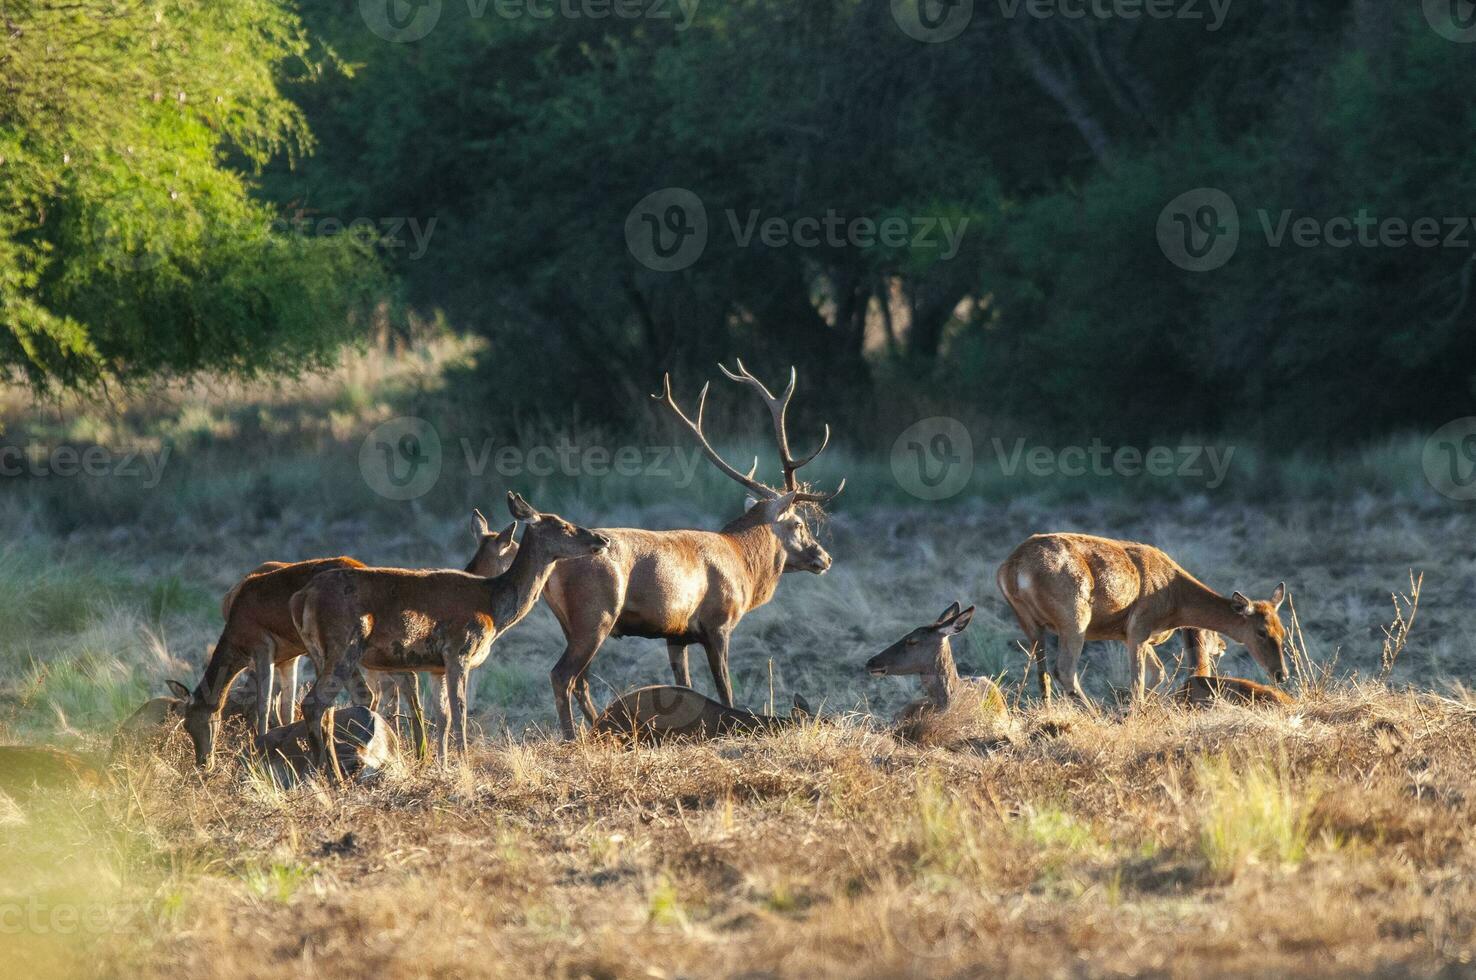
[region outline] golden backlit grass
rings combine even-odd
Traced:
[[[1167,973],[1464,973],[1476,948],[1475,700],[1343,685],[1293,712],[1228,708],[1188,713],[1158,702],[1129,717],[1029,706],[1018,719],[1018,736],[989,745],[919,748],[851,719],[770,737],[626,751],[601,741],[483,743],[466,762],[394,773],[372,786],[275,790],[231,766],[201,781],[179,740],[113,768],[114,786],[96,793],[43,795],[22,803],[0,827],[0,878],[11,903],[30,895],[120,909],[121,927],[64,936],[6,932],[12,963],[38,963],[45,972],[209,977],[340,976],[648,976]]]

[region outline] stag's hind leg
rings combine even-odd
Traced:
[[[685,687],[691,687],[691,683],[687,647],[685,642],[674,640],[667,640],[668,655],[675,685]]]

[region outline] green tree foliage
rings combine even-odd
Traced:
[[[350,334],[351,312],[384,288],[371,243],[352,237],[308,238],[282,226],[273,210],[253,199],[245,176],[280,154],[294,160],[311,147],[304,116],[279,90],[285,72],[313,73],[308,41],[296,14],[280,0],[96,0],[4,0],[0,63],[0,373],[44,386],[213,368],[244,372],[296,369],[326,356]]]

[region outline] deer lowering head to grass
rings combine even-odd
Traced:
[[[658,685],[641,688],[618,696],[595,721],[592,731],[642,743],[658,743],[670,740],[701,740],[734,735],[773,733],[808,722],[812,716],[809,706],[799,694],[794,695],[794,706],[789,716],[770,716],[724,705],[688,687]]]
[[[995,580],[1024,630],[1043,697],[1049,697],[1043,640],[1047,630],[1059,637],[1059,652],[1052,676],[1076,699],[1085,701],[1077,676],[1077,665],[1085,640],[1116,640],[1124,642],[1129,650],[1134,703],[1143,698],[1145,665],[1153,656],[1152,646],[1177,628],[1190,627],[1214,631],[1243,644],[1277,684],[1286,680],[1285,631],[1277,612],[1286,594],[1285,583],[1277,585],[1269,601],[1254,601],[1238,592],[1227,598],[1210,589],[1156,547],[1081,534],[1059,533],[1034,535],[1016,548],[1000,567]]]
[[[934,623],[916,628],[868,661],[865,669],[874,676],[918,675],[925,696],[908,704],[899,712],[895,720],[900,724],[915,720],[925,714],[943,714],[966,700],[972,707],[997,712],[1005,711],[1005,701],[997,686],[987,678],[963,678],[959,676],[951,650],[951,638],[968,627],[975,612],[974,606],[962,609],[959,602],[953,602]]]
[[[347,568],[320,574],[307,585],[298,604],[297,630],[322,667],[301,708],[322,763],[331,766],[322,721],[336,697],[360,665],[381,671],[443,673],[448,690],[451,744],[458,753],[466,753],[465,697],[468,672],[485,661],[494,640],[530,612],[558,562],[602,553],[611,545],[606,535],[573,525],[557,515],[540,513],[511,491],[507,498],[512,515],[525,523],[524,536],[509,570],[491,579],[456,571],[419,571],[379,568]]]
[[[665,639],[675,684],[690,688],[687,647],[695,642],[704,648],[719,700],[728,707],[734,704],[727,659],[732,632],[746,613],[770,601],[782,574],[797,571],[822,574],[830,567],[831,557],[813,536],[800,505],[820,506],[841,492],[844,481],[831,493],[811,492],[799,483],[796,473],[825,449],[831,433],[827,425],[818,449],[800,458],[791,454],[785,417],[797,384],[793,368],[786,389],[777,397],[738,361],[736,372],[723,368],[725,376],[756,391],[768,409],[777,440],[782,476],[781,488],[772,488],[754,479],[757,463],[746,475],[726,462],[711,445],[702,429],[708,386],[704,385],[692,418],[675,403],[668,374],[662,395],[654,395],[694,437],[710,462],[749,492],[753,499],[746,511],[718,532],[695,530],[650,531],[627,528],[599,528],[612,542],[607,553],[561,565],[551,578],[544,597],[562,627],[567,647],[550,674],[563,737],[575,737],[571,698],[577,692],[583,713],[592,724],[597,715],[585,673],[607,637],[633,636]]]

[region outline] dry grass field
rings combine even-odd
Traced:
[[[206,778],[192,771],[185,737],[115,759],[101,787],[0,796],[0,956],[13,976],[358,976],[1453,975],[1476,974],[1476,697],[1464,686],[1476,679],[1476,511],[1423,488],[1417,441],[1391,443],[1339,461],[1273,460],[1244,449],[1230,481],[1217,492],[1123,480],[1008,483],[981,472],[978,491],[939,506],[917,502],[889,484],[888,463],[834,450],[818,480],[844,472],[853,484],[820,533],[836,564],[827,576],[787,575],[774,602],[744,619],[731,661],[739,703],[782,709],[796,691],[820,707],[820,721],[780,735],[630,751],[592,740],[557,742],[547,672],[562,648],[558,627],[542,607],[505,637],[476,676],[475,747],[466,762],[400,766],[370,786],[277,788],[230,757]],[[690,488],[656,475],[601,479],[467,474],[455,445],[476,419],[443,395],[442,373],[469,353],[444,339],[419,356],[355,356],[336,374],[288,385],[167,389],[104,408],[34,405],[19,391],[0,394],[5,441],[173,448],[157,487],[117,476],[5,479],[0,511],[0,744],[47,744],[104,757],[116,723],[173,677],[192,685],[220,627],[219,596],[258,561],[347,553],[380,565],[459,566],[469,555],[471,506],[499,520],[506,487],[586,525],[716,526],[739,505],[728,485],[703,473]],[[992,572],[1015,543],[1036,530],[1084,530],[1156,542],[1215,587],[1262,597],[1282,578],[1290,584],[1304,657],[1295,709],[1180,710],[1160,696],[1133,714],[1118,706],[1125,656],[1115,645],[1088,649],[1085,682],[1100,708],[1042,707],[1023,686],[1024,659]],[[1001,678],[1015,712],[907,744],[891,734],[887,719],[915,693],[908,680],[866,676],[864,660],[957,598],[981,607],[956,651],[963,667]],[[366,431],[402,413],[438,418],[449,460],[433,493],[407,504],[368,491],[355,463]],[[660,642],[612,640],[594,663],[597,696],[670,677]],[[1393,592],[1409,593],[1410,571],[1425,575],[1413,631],[1386,679],[1380,663]],[[1224,671],[1264,680],[1245,652],[1232,646]],[[693,679],[710,691],[704,658],[694,650]],[[531,424],[522,441],[555,438]]]

